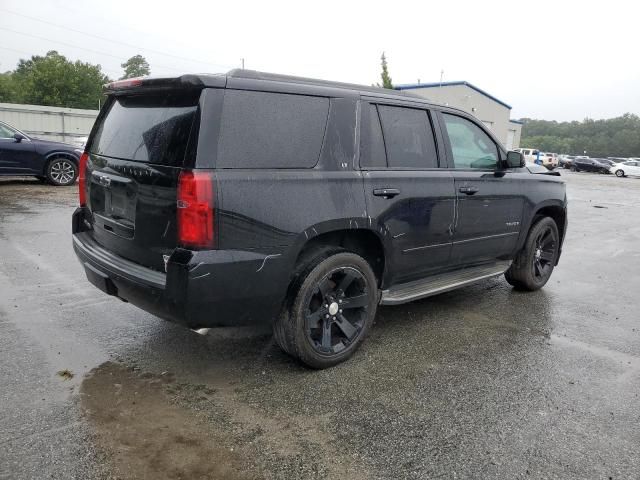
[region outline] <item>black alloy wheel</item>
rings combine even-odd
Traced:
[[[357,254],[335,247],[320,247],[305,254],[298,263],[282,313],[276,320],[273,327],[275,341],[283,350],[312,368],[325,368],[333,366],[349,358],[362,343],[373,323],[378,303],[378,281],[369,263]]]
[[[307,336],[313,348],[321,355],[334,355],[341,352],[355,341],[362,332],[366,319],[366,309],[370,301],[370,295],[365,277],[361,272],[351,267],[340,267],[331,271],[318,282],[315,289],[309,296],[305,318]]]
[[[535,278],[540,281],[545,280],[549,277],[555,261],[557,248],[554,233],[549,226],[539,232],[535,240],[535,249],[533,257],[533,269]]]
[[[510,267],[505,273],[506,280],[517,289],[533,291],[541,288],[547,283],[555,267],[558,258],[560,243],[560,238],[557,225],[551,217],[539,217],[534,223],[529,232],[523,248],[516,257]]]

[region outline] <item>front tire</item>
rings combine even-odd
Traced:
[[[62,157],[58,157],[50,160],[46,169],[46,178],[52,185],[59,186],[66,186],[71,185],[75,182],[78,175],[78,168],[72,160]]]
[[[619,169],[615,171],[615,175],[618,177],[624,177],[625,175],[624,171],[621,169]]]
[[[543,287],[550,278],[558,258],[560,239],[557,225],[551,217],[540,217],[533,225],[528,235],[523,249],[514,260],[513,264],[505,273],[505,277],[508,283],[520,290],[534,291]]]
[[[323,249],[310,256],[300,265],[292,283],[283,311],[274,324],[274,338],[284,351],[297,358],[309,367],[321,369],[333,366],[349,358],[359,347],[364,340],[373,323],[378,301],[377,280],[368,262],[356,254],[337,249]]]

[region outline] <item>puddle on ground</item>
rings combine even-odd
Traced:
[[[324,426],[327,419],[320,416],[286,416],[256,408],[241,401],[235,393],[234,381],[227,378],[210,378],[208,386],[177,382],[169,373],[159,375],[138,371],[119,363],[107,362],[90,372],[83,381],[80,391],[82,408],[93,429],[96,446],[106,454],[117,478],[172,479],[222,479],[226,480],[299,478],[360,480],[370,478],[364,465],[355,461],[352,454],[340,448]]]
[[[132,369],[115,363],[107,362],[91,372],[83,382],[81,389],[81,402],[83,409],[93,428],[96,441],[111,459],[117,475],[123,478],[176,479],[224,479],[235,480],[259,478],[247,472],[240,452],[234,451],[220,438],[216,438],[197,417],[186,410],[170,403],[165,390],[172,381],[171,376],[142,375]]]

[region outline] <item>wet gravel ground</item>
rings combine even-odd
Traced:
[[[640,478],[640,249],[640,180],[564,171],[570,202],[570,224],[562,261],[544,290],[528,294],[515,292],[500,278],[404,306],[380,308],[372,334],[352,360],[335,368],[319,372],[305,369],[277,349],[267,329],[213,329],[205,336],[165,322],[97,291],[87,282],[70,246],[70,217],[76,203],[75,188],[54,188],[29,180],[0,178],[0,479],[183,478],[258,478],[281,479],[324,478],[379,479],[481,478]]]

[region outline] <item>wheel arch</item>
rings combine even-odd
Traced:
[[[69,159],[73,161],[76,167],[78,167],[79,161],[79,157],[70,152],[66,151],[62,151],[55,150],[53,151],[49,152],[45,155],[44,170],[45,174],[49,163],[56,158],[65,158]]]
[[[567,226],[567,217],[566,202],[554,201],[549,201],[541,204],[532,210],[532,214],[528,221],[527,227],[525,231],[527,235],[522,235],[517,250],[519,252],[523,248],[529,233],[537,218],[542,217],[550,217],[556,224],[560,237],[560,244],[558,257],[556,262],[556,266],[560,258],[563,243],[565,238]]]
[[[560,239],[561,245],[564,240],[565,235],[566,231],[566,207],[559,205],[547,205],[539,208],[535,211],[530,224],[530,229],[536,217],[543,216],[547,216],[553,219],[557,225],[558,231],[560,235]]]
[[[357,254],[364,258],[370,265],[375,274],[380,286],[383,286],[388,266],[386,253],[383,241],[375,231],[365,228],[336,228],[330,229],[326,228],[320,229],[316,226],[306,231],[295,255],[295,265],[311,251],[318,248],[330,246],[340,247]],[[308,231],[315,232],[313,236],[309,235]]]

